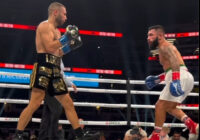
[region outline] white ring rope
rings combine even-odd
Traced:
[[[77,88],[78,91],[81,92],[99,93],[114,94],[127,94],[127,90],[122,90],[106,89],[100,89],[92,88],[94,89],[86,88]],[[9,88],[27,89],[30,89],[30,86],[28,85],[16,84],[12,84],[0,83],[0,87]],[[160,95],[161,92],[157,91],[145,91],[131,90],[131,94],[138,94],[143,95],[141,94],[150,95]],[[199,96],[199,93],[189,93],[188,97],[189,96]],[[68,87],[69,91],[73,91],[73,88],[69,88]]]
[[[97,126],[95,125],[101,126],[99,125],[104,126],[125,126],[127,125],[127,121],[81,121],[80,124],[88,125],[92,125]],[[137,122],[131,121],[131,125],[144,126],[154,127],[154,123],[148,122]],[[19,118],[14,118],[0,117],[0,122],[18,122]],[[187,127],[182,123],[164,123],[164,126],[171,127]],[[32,118],[32,122],[35,122],[40,123],[41,121],[41,119],[39,118]],[[68,120],[59,120],[59,123],[64,124],[70,124]]]
[[[70,80],[85,81],[89,82],[93,82],[108,83],[113,83],[122,84],[126,84],[127,82],[126,80],[114,79],[102,79],[88,78],[84,78],[70,77],[66,77]],[[9,72],[0,72],[0,75],[4,75],[13,76],[22,77],[26,78],[30,77],[30,74],[13,73]],[[139,80],[130,80],[130,84],[145,84],[145,81]],[[199,84],[198,80],[197,82],[194,82],[194,85],[199,85]],[[163,84],[164,84],[164,82],[160,83]]]
[[[99,106],[97,107],[112,108],[126,108],[127,106],[127,104],[113,104],[97,103],[81,102],[74,102],[75,107],[76,106],[87,107],[95,107]],[[0,97],[0,103],[8,103],[23,104],[28,104],[29,102],[29,100],[25,100],[13,99],[1,99]],[[131,104],[131,108],[142,108],[149,109],[153,109],[156,107],[153,105],[143,105],[135,104]],[[189,107],[181,106],[177,106],[177,108],[187,110],[197,110],[200,108],[198,107]]]
[[[131,94],[139,94],[152,95],[160,95],[161,92],[159,91],[141,91],[135,90],[131,90]],[[188,96],[199,96],[199,93],[189,93]]]
[[[98,103],[78,102],[74,102],[75,107],[76,106],[89,107],[95,107],[116,108],[127,108],[127,104],[112,104]],[[66,77],[70,80],[85,81],[93,82],[108,83],[127,84],[127,80],[111,79],[97,79],[69,77]],[[78,88],[78,91],[81,92],[103,93],[123,94],[127,94],[127,90],[123,90],[105,89],[98,89],[92,88],[94,89],[84,88]],[[112,126],[127,125],[127,121],[84,121],[80,123],[86,125],[103,125]],[[30,89],[30,85],[16,84],[12,84],[0,83],[0,87],[8,88],[29,89]],[[9,78],[6,76],[14,76],[24,78],[29,78],[30,74],[13,73],[9,72],[0,72],[1,77],[4,78]],[[4,103],[4,104],[8,103],[23,104],[28,104],[29,100],[8,99],[0,99],[0,103]],[[137,94],[156,95],[160,95],[160,92],[156,91],[143,91],[131,90],[131,94]],[[135,122],[131,121],[131,125],[147,126],[154,127],[154,123],[150,122]],[[131,104],[131,108],[140,108],[153,109],[156,107],[153,105],[145,105]],[[173,127],[187,127],[182,123],[165,123],[164,126]],[[0,117],[0,121],[3,122],[17,122],[19,118],[10,118]],[[177,106],[177,108],[188,110],[199,110],[199,107],[193,107]],[[145,81],[137,80],[129,80],[130,84],[145,84]],[[70,124],[68,120],[60,120],[59,123],[66,124]],[[41,122],[41,119],[37,118],[32,118],[32,122]],[[189,96],[199,96],[199,93],[190,93]],[[194,85],[199,85],[199,82],[194,82]],[[69,91],[73,91],[73,89],[69,87]],[[163,84],[165,83],[160,83]]]

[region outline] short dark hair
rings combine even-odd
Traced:
[[[48,10],[48,15],[51,15],[53,11],[60,8],[61,7],[66,7],[64,5],[58,2],[53,2],[49,5]]]
[[[181,135],[182,134],[181,131],[175,130],[173,134],[177,134]]]
[[[140,134],[139,127],[135,126],[131,129],[130,134],[134,135],[135,134],[141,135]]]
[[[148,29],[148,31],[153,29],[158,30],[159,30],[165,34],[165,30],[163,26],[161,25],[153,25],[155,26],[150,26]]]

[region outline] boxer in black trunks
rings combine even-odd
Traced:
[[[13,140],[24,140],[22,135],[23,131],[31,119],[33,114],[39,107],[45,96],[46,91],[51,90],[56,99],[60,102],[63,107],[65,111],[66,116],[70,122],[75,132],[76,136],[75,140],[92,140],[98,136],[88,133],[84,133],[81,128],[79,122],[77,114],[75,110],[73,102],[71,98],[68,93],[68,90],[61,74],[60,69],[60,65],[62,56],[67,53],[75,49],[79,48],[82,44],[81,37],[80,39],[78,27],[70,25],[67,26],[65,34],[61,36],[61,34],[58,27],[64,24],[67,19],[67,12],[65,7],[62,3],[54,2],[49,5],[48,12],[48,20],[41,22],[38,27],[36,31],[36,40],[37,60],[34,66],[33,72],[31,75],[31,80],[30,85],[32,90],[31,95],[30,101],[27,107],[23,111],[20,116],[17,127],[16,134]]]
[[[50,92],[54,92],[53,90],[49,89],[46,94],[45,97],[43,107],[43,111],[42,116],[39,133],[38,138],[40,140],[61,140],[62,138],[62,137],[59,132],[58,127],[59,129],[59,124],[58,124],[61,113],[62,115],[63,109],[60,103],[53,97],[55,96],[50,96],[53,94]],[[64,65],[62,61],[61,63],[61,73],[63,76],[65,83],[68,86],[66,87],[71,87],[73,88],[75,93],[77,93],[77,89],[76,85],[69,80],[64,76]]]

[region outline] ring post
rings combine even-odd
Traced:
[[[130,83],[130,79],[129,77],[126,81],[127,90],[127,94],[126,98],[127,102],[127,124],[130,128],[131,124],[131,92]]]

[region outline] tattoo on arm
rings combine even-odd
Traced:
[[[179,71],[179,66],[180,68],[179,63],[179,62],[176,54],[173,49],[173,47],[169,46],[170,47],[166,47],[163,49],[164,55],[167,59],[168,59],[172,69],[172,71]]]

